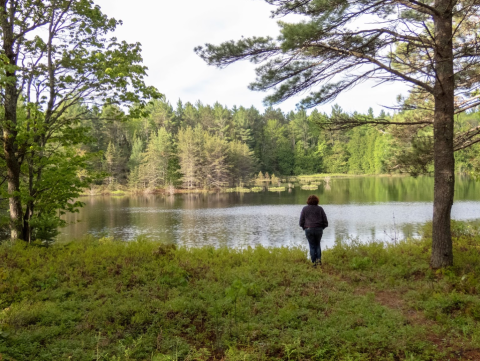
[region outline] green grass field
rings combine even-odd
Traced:
[[[322,268],[313,268],[307,259],[306,250],[281,248],[273,249],[260,248],[241,250],[205,248],[186,250],[143,240],[129,243],[89,239],[49,247],[3,244],[0,248],[0,360],[288,360],[480,360],[480,237],[478,229],[470,224],[454,223],[455,245],[455,268],[434,272],[428,266],[430,247],[428,225],[423,240],[411,240],[388,246],[378,243],[341,242],[324,253]]]

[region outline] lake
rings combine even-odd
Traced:
[[[406,237],[415,237],[424,223],[431,220],[433,209],[433,177],[373,177],[332,178],[329,182],[320,182],[317,190],[302,190],[298,184],[292,189],[281,192],[191,194],[169,195],[146,195],[122,197],[96,196],[80,198],[86,205],[79,213],[66,216],[68,225],[61,230],[58,240],[63,241],[81,238],[88,234],[99,237],[108,236],[127,241],[142,236],[190,247],[197,247],[206,245],[235,247],[240,248],[257,245],[270,246],[294,246],[306,244],[304,233],[298,225],[299,214],[310,194],[317,194],[329,220],[329,227],[325,229],[321,247],[333,246],[335,239],[353,237],[366,242],[373,239],[389,242]],[[457,220],[480,220],[480,183],[470,178],[460,177],[456,179],[455,196],[452,217]]]

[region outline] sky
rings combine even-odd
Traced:
[[[225,41],[238,39],[242,36],[278,36],[277,20],[269,16],[274,7],[261,0],[95,0],[105,14],[123,21],[123,25],[117,29],[115,35],[120,40],[142,43],[144,63],[149,69],[146,84],[155,86],[174,105],[180,99],[184,102],[195,103],[198,99],[204,104],[213,104],[217,101],[230,108],[234,105],[248,107],[252,105],[262,110],[264,109],[263,99],[267,93],[248,90],[248,84],[255,80],[255,66],[247,62],[236,63],[224,69],[219,69],[208,65],[193,52],[194,47],[207,43],[218,44]],[[384,84],[375,87],[376,83],[372,81],[363,83],[339,96],[334,102],[316,108],[323,112],[329,112],[334,103],[338,104],[346,111],[366,112],[370,106],[376,114],[382,110],[382,106],[395,106],[397,95],[406,93],[406,85],[399,83]],[[301,96],[286,101],[276,106],[287,112],[294,110]],[[287,21],[294,21],[299,19],[292,18]]]

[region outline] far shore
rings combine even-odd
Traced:
[[[168,187],[154,189],[150,188],[133,190],[123,186],[119,186],[120,189],[112,190],[108,189],[108,186],[101,186],[93,187],[80,195],[83,196],[120,196],[143,195],[165,195],[188,194],[201,194],[224,193],[246,193],[266,191],[283,191],[295,188],[295,185],[302,184],[308,185],[310,183],[319,180],[326,182],[333,178],[338,179],[342,178],[383,177],[408,177],[407,174],[340,174],[321,174],[290,176],[279,176],[280,182],[276,185],[272,185],[270,180],[266,180],[262,181],[254,180],[246,185],[238,187],[232,186],[228,186],[208,189],[202,188],[185,188],[172,186]]]

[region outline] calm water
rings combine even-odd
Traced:
[[[338,237],[357,237],[365,241],[373,239],[389,241],[407,236],[417,236],[420,226],[432,218],[433,179],[426,177],[416,179],[405,177],[363,177],[346,179],[332,179],[329,184],[321,183],[317,191],[301,190],[299,184],[289,191],[239,194],[226,193],[216,194],[190,194],[171,196],[158,196],[150,195],[130,197],[86,197],[81,200],[87,204],[78,214],[70,215],[66,218],[70,224],[61,230],[60,241],[80,238],[87,234],[98,236],[112,236],[117,239],[130,240],[142,235],[152,239],[158,239],[192,247],[207,245],[237,247],[245,247],[250,245],[279,246],[304,245],[306,241],[298,222],[299,215],[308,195],[313,193],[318,195],[329,219],[330,226],[325,230],[321,245],[330,247]],[[453,218],[459,220],[480,220],[480,183],[468,178],[458,178],[456,184],[456,197],[453,209]]]

